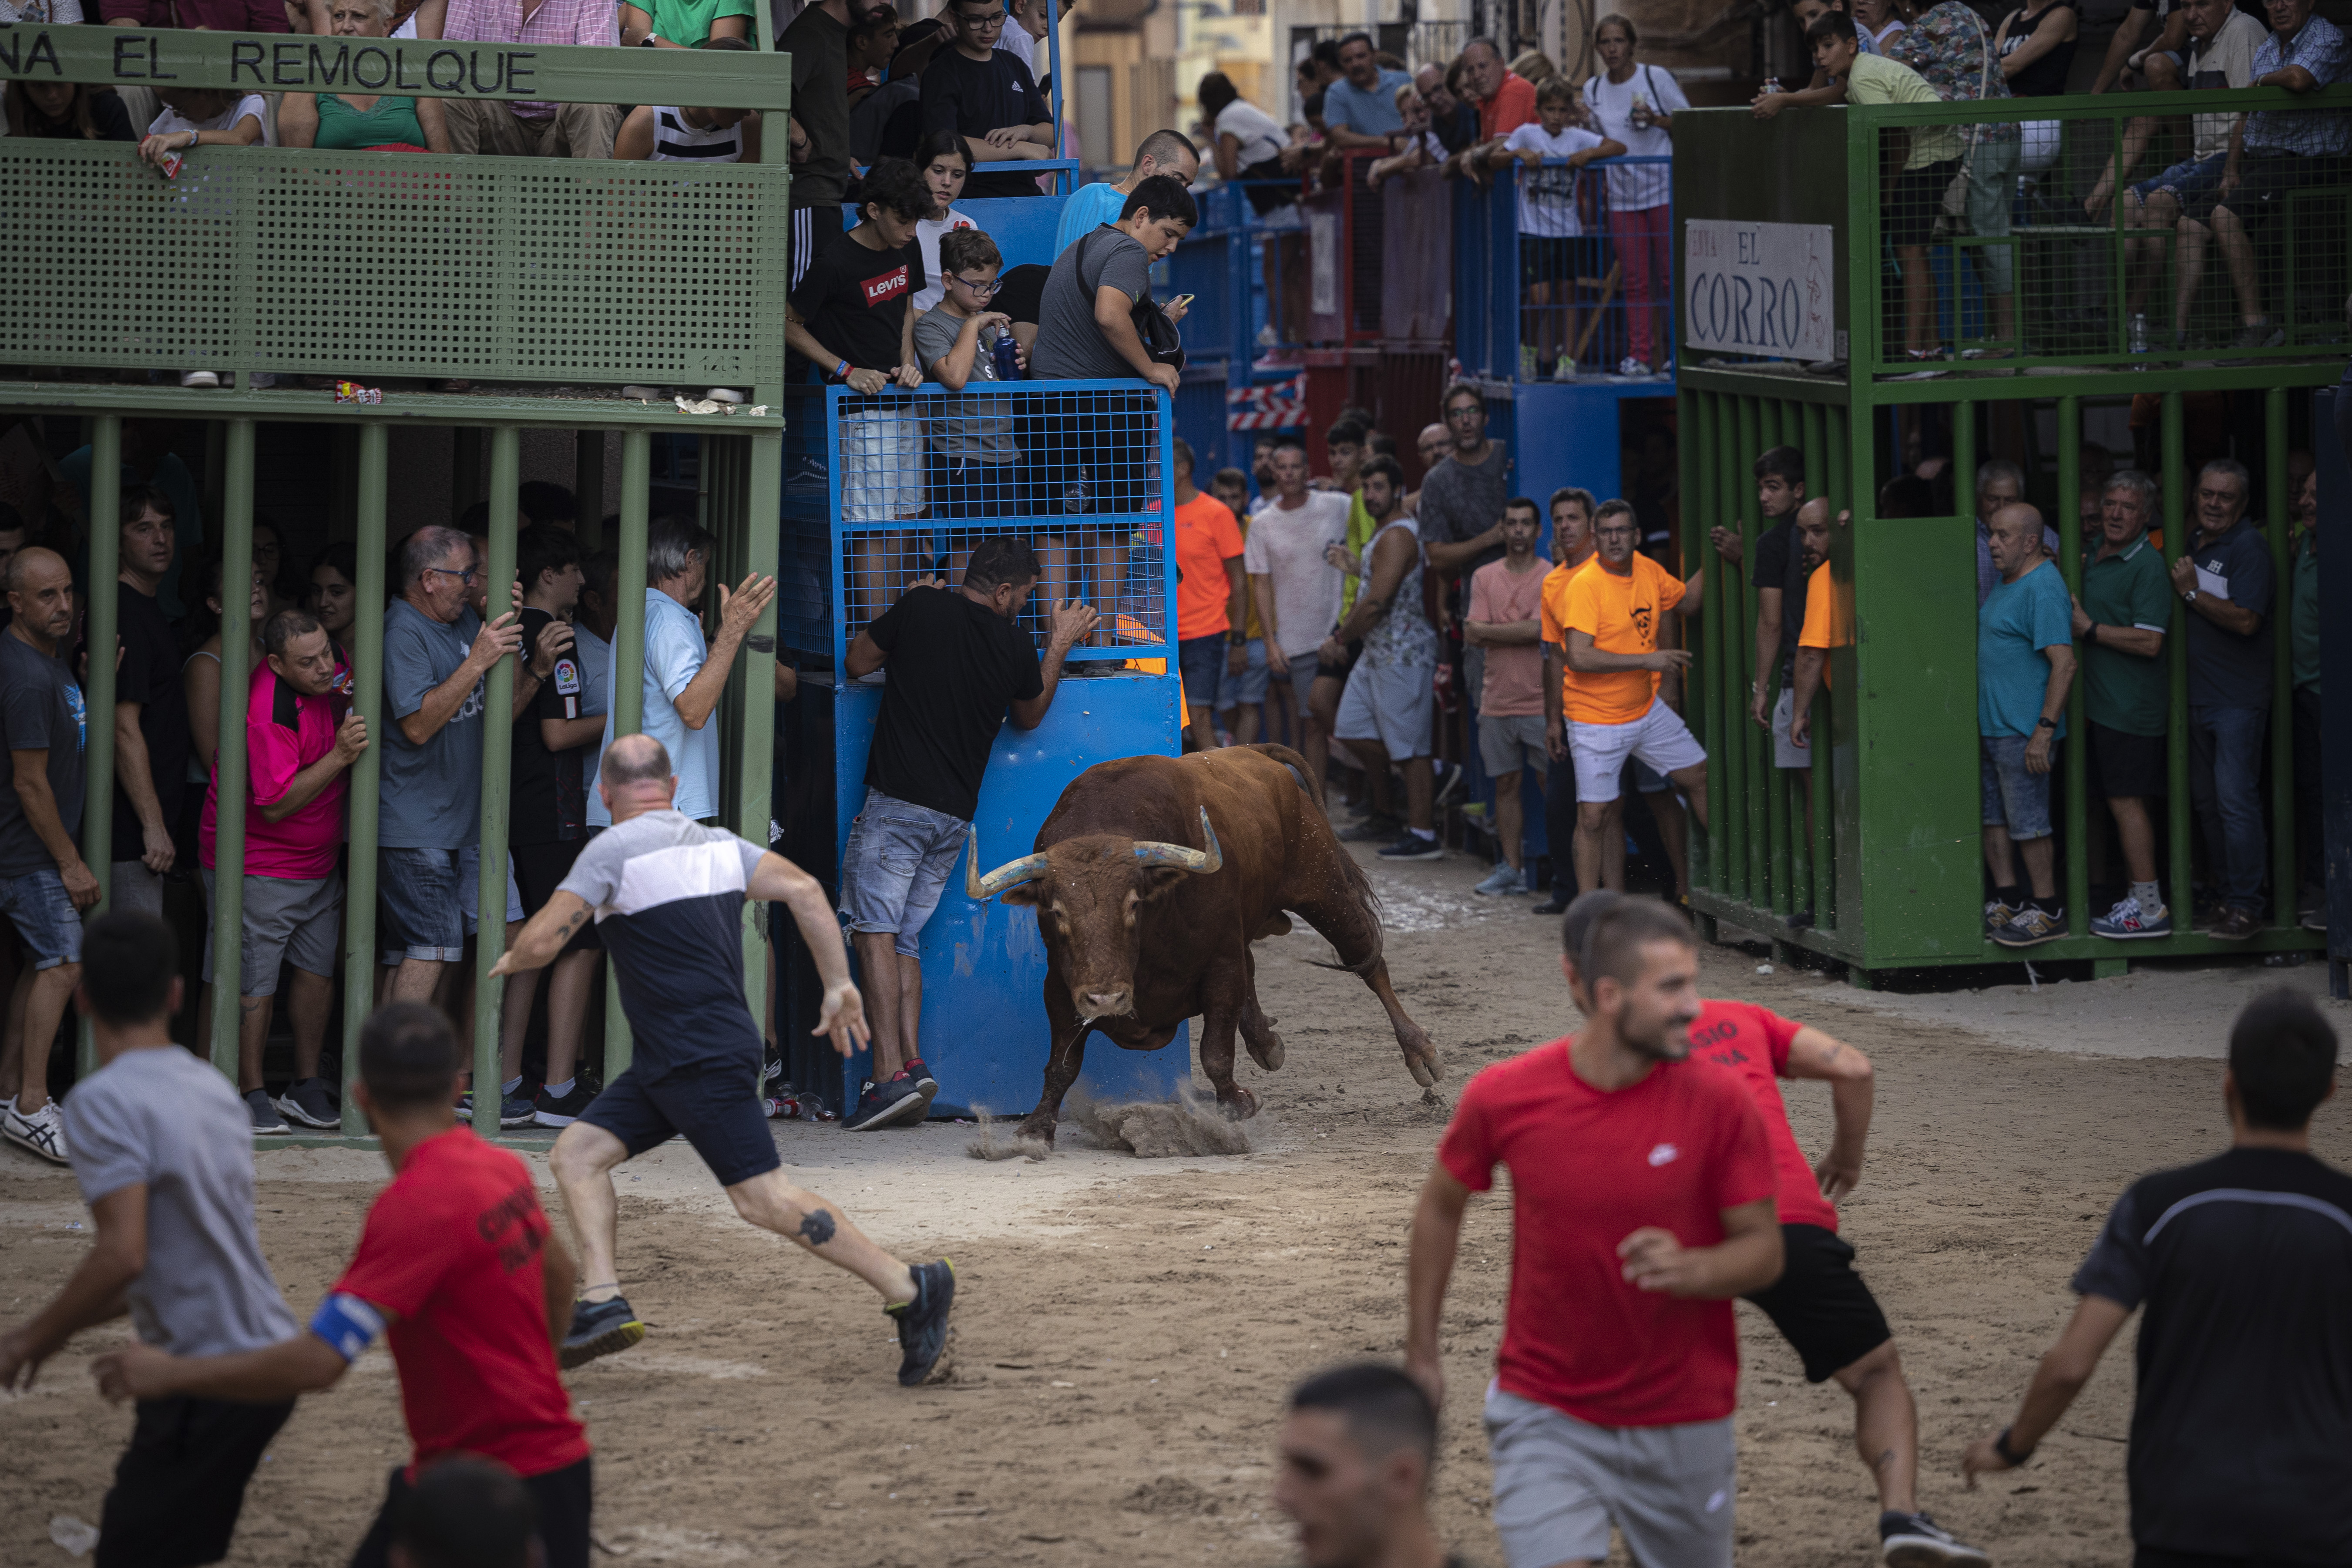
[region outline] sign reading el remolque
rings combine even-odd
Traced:
[[[0,27],[0,72],[13,79],[97,81],[135,86],[216,86],[240,91],[335,91],[422,93],[433,96],[528,100],[548,90],[538,82],[540,50],[435,40],[264,37],[85,26],[51,28]]]

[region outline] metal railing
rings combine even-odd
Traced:
[[[1483,182],[1456,180],[1454,200],[1454,321],[1456,353],[1466,371],[1500,379],[1542,381],[1615,374],[1630,360],[1662,376],[1669,371],[1678,339],[1671,158],[1624,157],[1597,162],[1580,171],[1550,159],[1538,168],[1516,163]]]

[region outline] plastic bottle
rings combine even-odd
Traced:
[[[1778,77],[1767,78],[1760,91],[1765,94],[1776,94],[1784,90]]]
[[[1017,344],[1011,332],[999,330],[991,347],[997,380],[1006,382],[1023,379],[1023,373],[1019,363]]]
[[[2145,312],[2137,312],[2130,317],[2128,349],[2133,354],[2144,354],[2148,352],[2149,344],[2148,318]]]

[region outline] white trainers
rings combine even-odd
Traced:
[[[1630,355],[1618,363],[1616,374],[1622,377],[1639,378],[1649,378],[1654,374],[1651,366],[1646,363]]]
[[[68,1163],[61,1114],[54,1100],[28,1115],[18,1112],[13,1100],[0,1113],[0,1137],[53,1163],[64,1164]]]
[[[1487,877],[1472,889],[1475,894],[1490,897],[1520,895],[1526,891],[1522,870],[1505,862],[1496,865]]]
[[[217,389],[221,384],[219,375],[213,371],[195,370],[181,373],[180,384],[184,388]]]
[[[739,390],[723,387],[712,387],[707,389],[704,395],[707,400],[719,403],[740,405],[748,401],[747,395]]]

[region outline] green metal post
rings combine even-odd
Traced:
[[[1804,773],[1792,778],[1790,790],[1792,803],[1790,820],[1797,908],[1814,913],[1817,924],[1830,871],[1828,859],[1820,854],[1815,836],[1820,816],[1826,808],[1826,798],[1818,788],[1820,769],[1809,765]],[[1831,464],[1823,441],[1823,410],[1819,404],[1808,403],[1790,408],[1800,426],[1811,494],[1823,498],[1833,523],[1836,503],[1831,500]],[[1820,754],[1826,752],[1830,738],[1826,726],[1812,732]]]
[[[93,419],[89,530],[89,594],[87,607],[87,645],[93,649],[112,649],[118,640],[121,464],[121,421],[118,416],[101,415]],[[92,658],[89,662],[85,697],[85,783],[81,826],[81,854],[100,889],[99,902],[88,913],[94,916],[110,908],[115,740],[116,672],[113,658]],[[83,1016],[79,1026],[78,1076],[85,1079],[99,1067],[90,1019]],[[200,565],[192,574],[202,587]]]
[[[477,1131],[494,1134],[502,1097],[500,1047],[503,980],[490,973],[504,952],[508,848],[516,660],[502,658],[489,668],[484,685],[474,1027],[473,1101]],[[521,608],[513,596],[520,437],[518,426],[499,425],[488,431],[488,578],[487,613],[492,621]]]
[[[1790,830],[1790,815],[1794,804],[1787,772],[1779,766],[1775,749],[1769,738],[1759,738],[1756,750],[1760,757],[1768,836],[1770,909],[1783,918],[1794,912],[1792,840],[1799,836]],[[1788,406],[1776,399],[1759,400],[1756,451],[1788,443],[1790,433],[1784,426]],[[1765,705],[1768,715],[1775,709],[1781,675],[1778,645],[1759,669],[1759,681],[1765,689]],[[1760,515],[1756,524],[1759,537],[1766,526]],[[1784,593],[1782,610],[1784,617],[1788,607]]]
[[[1840,737],[1835,722],[1833,693],[1824,685],[1814,723],[1813,790],[1816,879],[1814,911],[1817,930],[1837,930],[1838,884],[1837,829],[1841,805],[1835,785],[1834,748]],[[1868,514],[1868,491],[1857,493],[1852,481],[1850,466],[1870,466],[1870,448],[1855,453],[1849,447],[1847,409],[1832,405],[1824,411],[1824,436],[1829,460],[1830,504],[1833,515],[1852,508]],[[1832,548],[1845,552],[1849,577],[1844,591],[1852,592],[1853,540],[1850,526],[1832,538]],[[1849,685],[1859,684],[1858,651],[1846,657],[1853,677]],[[1833,649],[1830,659],[1833,666],[1841,656]]]
[[[2079,667],[2067,699],[2066,773],[2063,806],[2067,855],[2064,887],[2070,935],[2080,937],[2088,935],[2087,729],[2085,679]],[[2083,543],[2079,505],[2081,420],[2079,397],[2059,397],[2056,413],[2059,467],[2059,531],[2061,537],[2061,569],[2070,591],[2079,603],[2083,574]]]
[[[1744,732],[1743,805],[1748,839],[1748,900],[1759,908],[1771,908],[1777,889],[1769,876],[1770,846],[1773,842],[1767,777],[1771,761],[1769,742]],[[1742,693],[1769,678],[1769,670],[1756,666],[1752,642],[1759,608],[1752,577],[1743,584],[1740,654],[1744,675]],[[1743,474],[1761,449],[1757,399],[1743,395],[1738,401],[1738,449],[1747,460],[1738,466]],[[1761,524],[1755,513],[1752,493],[1740,508],[1743,564],[1755,561]]]
[[[1734,569],[1710,548],[1709,529],[1720,520],[1715,502],[1714,394],[1684,389],[1678,395],[1682,494],[1693,499],[1684,511],[1685,562],[1705,561],[1712,577],[1699,616],[1700,645],[1696,663],[1700,674],[1702,738],[1706,750],[1709,799],[1715,820],[1720,824],[1726,781],[1723,762],[1725,737],[1723,605]],[[1703,857],[1693,855],[1694,880],[1720,895],[1724,891],[1723,834],[1712,831],[1705,835]]]
[[[2167,802],[2168,878],[2177,915],[2175,931],[2185,933],[2191,928],[2193,906],[2191,873],[2187,633],[2187,607],[2176,593],[2166,641],[2170,694],[2168,754],[2168,798]],[[2190,530],[2184,497],[2185,443],[2182,395],[2176,390],[2161,395],[2160,418],[2164,530],[2168,552],[2177,558],[2189,552]]]
[[[2267,503],[2267,531],[2273,569],[2271,631],[2273,652],[2273,689],[2269,728],[2271,747],[2273,910],[2274,924],[2284,931],[2296,929],[2298,892],[2294,776],[2291,616],[2293,574],[2288,534],[2291,500],[2287,470],[2288,392],[2278,385],[2266,393],[2264,492]]]
[[[255,424],[249,417],[226,421],[221,535],[223,549],[220,703],[215,774],[216,784],[214,963],[211,1051],[213,1063],[235,1083],[239,1079],[242,888],[245,850],[247,768],[245,715],[251,675],[252,617],[251,609]]]
[[[624,433],[615,587],[617,615],[614,642],[614,671],[610,695],[614,737],[635,733],[642,728],[646,586],[650,473],[650,433],[640,426]],[[618,993],[615,971],[607,963],[605,1083],[625,1070],[633,1056],[633,1040]]]
[[[1748,689],[1746,676],[1749,642],[1746,615],[1747,578],[1744,559],[1737,590],[1723,596],[1723,667],[1727,702],[1725,774],[1728,784],[1719,814],[1726,830],[1727,893],[1743,902],[1756,902],[1758,879],[1750,858],[1750,791],[1747,768]],[[1738,454],[1739,401],[1729,395],[1717,395],[1714,424],[1718,447],[1718,507],[1728,530],[1745,541],[1749,531],[1740,519],[1746,509],[1739,481],[1744,469]]]
[[[772,796],[777,608],[772,597],[747,638],[740,735],[738,834],[755,844],[767,845],[769,822],[776,816]],[[735,438],[749,462],[737,465],[739,506],[749,571],[773,574],[779,565],[782,437],[763,435]],[[764,1034],[776,1021],[766,1016],[768,946],[764,935],[766,911],[762,906],[747,901],[744,915],[745,975],[748,1005]]]
[[[369,744],[352,765],[348,796],[349,891],[346,905],[344,1024],[341,1057],[341,1129],[346,1135],[363,1136],[368,1127],[352,1090],[358,1079],[359,1035],[372,1009],[379,972],[376,934],[381,758],[390,723],[382,698],[388,470],[388,427],[377,420],[359,426],[355,494],[355,611],[350,653],[353,679],[352,708],[368,725]]]

